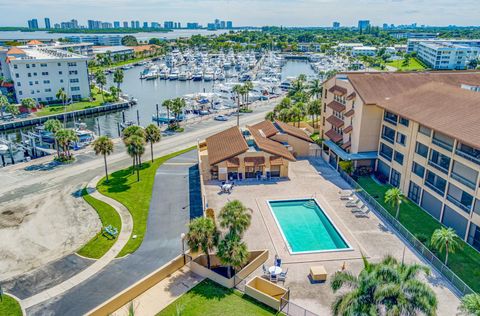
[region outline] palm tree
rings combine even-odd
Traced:
[[[100,136],[94,141],[93,146],[96,155],[102,154],[104,158],[105,171],[106,177],[106,182],[110,181],[109,180],[108,178],[108,174],[107,161],[106,156],[111,154],[112,152],[113,154],[114,146],[113,141],[107,136]]]
[[[227,203],[221,210],[219,214],[219,222],[221,227],[227,229],[231,232],[239,236],[241,236],[251,224],[251,215],[250,210],[243,205],[239,200],[234,200]]]
[[[460,311],[464,314],[470,316],[480,316],[480,294],[475,293],[473,294],[469,294],[464,296],[461,301],[461,305],[459,307]]]
[[[294,105],[290,110],[290,116],[292,120],[297,122],[297,126],[300,127],[300,122],[305,115],[305,107],[304,103],[300,102],[298,102],[294,104]]]
[[[175,119],[175,124],[178,128],[178,120],[179,116],[183,113],[184,108],[186,107],[186,103],[184,99],[182,98],[175,98],[172,103],[172,111],[174,115]]]
[[[348,287],[351,291],[346,291],[337,297],[332,305],[332,315],[381,315],[383,310],[388,315],[414,315],[419,312],[426,315],[436,315],[437,301],[434,293],[419,277],[421,273],[429,275],[430,271],[427,267],[416,264],[410,265],[398,262],[395,258],[387,256],[378,264],[371,263],[364,257],[364,268],[357,277],[348,271],[340,271],[335,273],[331,280],[331,286],[334,293],[344,287]]]
[[[58,143],[62,148],[63,152],[66,154],[67,160],[71,160],[71,155],[70,148],[71,144],[79,140],[79,139],[76,133],[73,129],[64,129],[66,128],[58,130],[55,134],[55,138],[57,139]]]
[[[62,127],[62,123],[57,119],[48,119],[44,124],[44,129],[49,132],[53,133],[55,135],[57,131],[61,129]],[[55,145],[57,152],[57,156],[59,156],[59,147],[58,142],[56,137],[54,137],[55,141]]]
[[[214,249],[218,243],[218,231],[212,219],[207,217],[199,217],[190,221],[188,231],[186,235],[186,240],[189,247],[192,251],[196,252],[200,250],[207,256],[207,266],[209,270],[211,266],[210,259],[210,251]]]
[[[389,204],[393,207],[396,207],[396,213],[395,218],[398,219],[400,211],[400,206],[403,198],[403,194],[399,188],[392,188],[387,191],[386,192],[384,198],[384,202]]]
[[[308,86],[308,91],[309,95],[315,98],[315,99],[319,99],[321,96],[323,91],[322,82],[320,79],[315,79],[311,81]]]
[[[57,100],[60,100],[62,103],[63,109],[64,107],[64,112],[66,112],[67,95],[64,90],[65,89],[61,88],[57,91],[56,96]],[[66,124],[65,120],[64,122],[64,126]]]
[[[161,133],[159,128],[154,124],[149,124],[145,129],[145,140],[150,143],[151,151],[151,160],[153,164],[154,159],[153,158],[153,143],[158,143],[161,139]]]
[[[95,74],[95,79],[96,83],[100,86],[103,102],[105,102],[104,93],[104,87],[107,83],[106,77],[102,70],[98,70]]]
[[[172,100],[168,99],[164,101],[163,100],[162,106],[166,108],[167,110],[167,117],[169,121],[170,115],[170,110],[172,106],[173,102]]]
[[[249,93],[253,88],[253,83],[250,81],[246,81],[243,86],[243,91],[246,97],[246,100],[247,108],[248,110],[249,97]]]
[[[238,84],[237,84],[232,88],[232,92],[234,92],[237,96],[237,127],[239,127],[239,123],[240,107],[240,97],[242,93],[243,89],[242,85]]]
[[[139,174],[141,162],[141,156],[144,154],[145,150],[145,142],[144,137],[139,136],[135,134],[126,139],[125,141],[127,148],[127,153],[132,157],[133,161],[133,172],[136,168],[137,176],[137,181],[140,181],[140,176]]]
[[[3,120],[4,116],[4,112],[6,109],[10,104],[7,97],[1,94],[0,95],[0,116]]]
[[[144,129],[140,126],[136,125],[132,125],[125,128],[122,133],[122,137],[125,144],[126,142],[126,140],[130,137],[134,135],[136,135],[143,138],[145,137],[145,133]]]
[[[32,108],[33,110],[36,106],[36,101],[34,99],[30,98],[26,98],[21,100],[21,105],[27,110],[29,114]]]
[[[247,246],[235,232],[231,231],[225,235],[224,239],[221,240],[218,245],[217,257],[219,258],[221,263],[228,266],[227,273],[227,277],[230,279],[232,276],[231,268],[238,268],[246,264],[249,258],[249,254]]]
[[[9,104],[7,105],[6,106],[5,110],[10,113],[14,116],[19,114],[20,112],[19,108],[17,108],[19,107],[13,104]]]
[[[113,78],[113,82],[117,84],[117,97],[119,97],[120,90],[120,86],[122,82],[123,84],[124,74],[124,73],[122,69],[121,68],[117,68],[114,73]]]
[[[449,253],[454,253],[457,249],[462,247],[462,245],[459,237],[454,230],[455,229],[442,227],[443,228],[436,229],[433,233],[431,239],[431,245],[439,251],[445,250],[446,255],[445,256],[445,264],[447,266]]]

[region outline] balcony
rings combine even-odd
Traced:
[[[329,103],[328,102],[327,107],[328,107],[332,109],[333,111],[340,112],[344,111],[346,108],[346,106],[336,101],[333,101]]]
[[[392,159],[392,154],[388,155],[390,154],[380,151],[379,154],[382,157],[389,161],[393,160]]]
[[[384,121],[388,122],[394,125],[397,125],[397,121],[387,116],[385,116],[384,119]]]
[[[336,130],[331,129],[325,133],[325,137],[326,136],[335,143],[336,143],[342,140],[343,138],[343,136],[335,131]]]
[[[453,172],[451,174],[451,178],[456,180],[466,186],[473,190],[477,189],[476,188],[476,183],[472,182],[471,180],[467,179],[464,177],[460,175]]]
[[[446,150],[451,152],[453,150],[453,146],[452,145],[435,138],[432,138],[432,143]]]
[[[381,138],[392,144],[394,144],[394,139],[387,136],[388,135],[382,134]]]
[[[344,125],[344,121],[337,117],[333,115],[331,115],[325,120],[328,122],[333,126],[336,126],[334,127],[339,128],[343,126]]]
[[[448,168],[445,168],[445,167],[438,164],[430,160],[429,159],[428,163],[431,167],[432,166],[438,170],[446,174],[448,174]]]
[[[475,156],[470,153],[463,151],[460,149],[456,149],[455,153],[460,156],[466,159],[479,165],[480,165],[480,157]]]
[[[449,195],[447,195],[447,200],[449,201],[469,214],[470,214],[471,210],[471,205],[469,206],[462,204],[462,202]]]
[[[444,195],[444,190],[446,189],[443,189],[443,190],[439,188],[427,181],[425,181],[425,186],[426,186],[434,191],[438,194],[443,197]]]

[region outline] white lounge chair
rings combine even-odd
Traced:
[[[362,200],[357,199],[355,200],[349,201],[346,203],[346,207],[360,207],[364,204],[360,201]]]
[[[369,208],[365,205],[360,206],[362,207],[357,207],[352,209],[351,212],[356,213],[364,214],[368,214],[370,212]]]

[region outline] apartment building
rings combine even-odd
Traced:
[[[361,46],[359,47],[353,47],[351,51],[351,55],[356,57],[357,56],[375,56],[377,53],[377,48],[375,47],[365,46]]]
[[[0,49],[0,73],[7,79],[13,80],[14,84],[16,98],[18,102],[26,98],[32,98],[38,102],[50,103],[56,100],[56,94],[62,87],[71,99],[78,100],[90,97],[90,92],[87,63],[88,57],[49,47],[35,47],[25,48],[13,47],[9,49]]]
[[[427,40],[409,39],[407,46],[407,53],[416,52],[419,59],[420,59],[432,69],[443,70],[464,70],[468,68],[469,62],[475,59],[478,59],[480,55],[480,40]]]
[[[375,169],[378,174],[391,184],[400,188],[405,195],[436,219],[456,231],[458,235],[480,251],[480,125],[480,72],[456,72],[393,73],[350,73],[340,74],[324,83],[323,136],[325,140],[322,150],[322,157],[334,167],[338,167],[338,162],[344,160],[353,161],[355,166],[367,165]]]
[[[122,40],[122,36],[118,35],[86,35],[84,36],[66,36],[65,39],[66,39],[70,42],[75,43],[92,43],[93,45],[110,46],[118,46],[122,45],[121,40]]]

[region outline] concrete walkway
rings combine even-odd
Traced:
[[[26,309],[40,303],[62,294],[96,274],[111,262],[121,251],[128,241],[132,233],[133,227],[133,219],[128,209],[122,204],[117,201],[103,195],[96,190],[97,183],[100,181],[101,177],[97,175],[87,186],[87,190],[91,196],[112,206],[119,213],[122,223],[122,227],[115,243],[101,258],[79,273],[59,284],[21,301],[22,308]]]
[[[136,315],[155,315],[165,308],[182,295],[188,291],[204,279],[204,278],[190,271],[189,267],[185,266],[174,273],[169,277],[163,280],[140,295],[131,302],[125,305],[113,313],[112,316],[125,316],[129,315],[129,308],[132,303]]]

